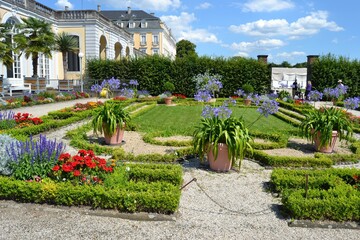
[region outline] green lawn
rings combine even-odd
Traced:
[[[133,121],[138,127],[138,131],[147,133],[154,132],[161,132],[163,136],[182,135],[192,135],[194,128],[199,122],[201,118],[202,106],[176,106],[170,107],[162,105],[157,106],[157,107],[134,118]],[[285,134],[289,131],[295,130],[296,128],[280,120],[273,116],[269,116],[268,118],[262,117],[250,128],[250,131],[259,131],[269,133]],[[245,121],[248,125],[258,118],[260,112],[257,112],[257,108],[233,108],[233,116],[243,116]]]

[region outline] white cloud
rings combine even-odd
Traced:
[[[307,54],[304,52],[295,51],[291,52],[285,52],[279,53],[278,52],[277,57],[279,57],[287,59],[291,59],[302,56],[304,56]]]
[[[332,21],[328,21],[328,13],[325,11],[316,11],[318,12],[313,12],[309,15],[298,19],[297,21],[290,23],[283,19],[261,20],[263,19],[257,21],[239,25],[231,25],[229,28],[230,31],[237,33],[241,33],[252,36],[264,37],[273,36],[287,36],[290,38],[295,38],[308,35],[313,35],[317,33],[322,29],[326,29],[330,31],[341,31],[344,29]]]
[[[242,5],[242,10],[246,12],[268,12],[279,11],[281,10],[294,8],[295,5],[290,1],[288,0],[250,0],[248,1]]]
[[[241,51],[237,53],[236,52],[235,56],[245,57],[246,58],[250,56],[248,53],[244,52],[241,52]]]
[[[160,17],[166,24],[168,26],[172,29],[172,32],[178,41],[184,39],[188,40],[192,42],[200,42],[217,43],[221,42],[217,39],[216,35],[210,32],[206,29],[200,28],[196,29],[192,28],[191,23],[197,19],[193,13],[182,12],[178,17],[173,15],[169,16],[164,16]]]
[[[207,9],[211,7],[213,5],[207,2],[205,2],[201,4],[196,7],[196,9]]]
[[[275,49],[280,47],[285,46],[285,44],[282,40],[276,39],[261,39],[263,40],[259,40],[252,42],[248,42],[232,43],[230,46],[231,49],[247,53],[255,51],[259,51]]]
[[[56,6],[63,10],[64,8],[65,10],[65,6],[69,7],[69,9],[73,9],[73,7],[74,7],[72,3],[71,3],[67,0],[57,0],[57,2],[55,4]]]
[[[102,1],[97,1],[98,3],[102,5],[106,5],[119,9],[128,8],[126,7],[130,6],[135,9],[136,8],[141,9],[146,11],[150,10],[155,11],[166,11],[170,9],[176,9],[180,7],[181,5],[181,1],[179,0],[145,0],[129,1],[109,0],[100,0]]]

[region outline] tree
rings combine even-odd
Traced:
[[[38,70],[37,72],[39,54],[42,53],[46,57],[52,58],[51,52],[54,48],[55,36],[51,28],[51,24],[39,19],[31,17],[26,19],[24,17],[21,21],[25,22],[16,26],[20,29],[20,33],[15,35],[14,39],[16,43],[16,48],[20,51],[20,55],[24,53],[27,60],[31,56],[32,60],[33,72],[33,77],[38,77]]]
[[[180,40],[176,45],[176,57],[179,58],[183,58],[187,56],[190,56],[197,57],[197,54],[195,50],[196,49],[196,45],[191,42],[187,40]]]
[[[64,76],[64,81],[66,78],[68,67],[68,52],[76,52],[79,50],[77,41],[73,36],[68,34],[68,33],[63,32],[55,36],[55,47],[54,49],[62,53],[63,68]]]
[[[1,23],[0,24],[0,58],[5,66],[10,66],[13,62],[12,52],[13,48],[12,49],[11,39],[9,38],[10,34],[9,35],[11,26],[7,24]]]

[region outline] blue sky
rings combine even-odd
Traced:
[[[41,3],[54,9],[64,9],[65,5],[73,9],[96,9],[99,3],[102,10],[124,10],[129,6],[133,9],[154,12],[156,16],[161,18],[171,29],[177,41],[184,39],[188,40],[196,44],[196,50],[199,55],[231,57],[238,56],[255,58],[259,55],[269,55],[269,62],[279,63],[287,61],[293,64],[306,61],[306,55],[322,55],[330,53],[335,55],[360,60],[360,29],[358,25],[360,21],[360,0],[354,0],[244,0],[240,1],[232,0],[137,0],[130,1],[122,0],[37,0]]]

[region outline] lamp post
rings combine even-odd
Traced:
[[[85,55],[81,52],[79,52],[78,56],[80,59],[80,79],[81,83],[80,81],[81,87],[81,92],[83,92],[83,78],[82,69],[83,71],[82,66],[82,59],[84,56]]]

